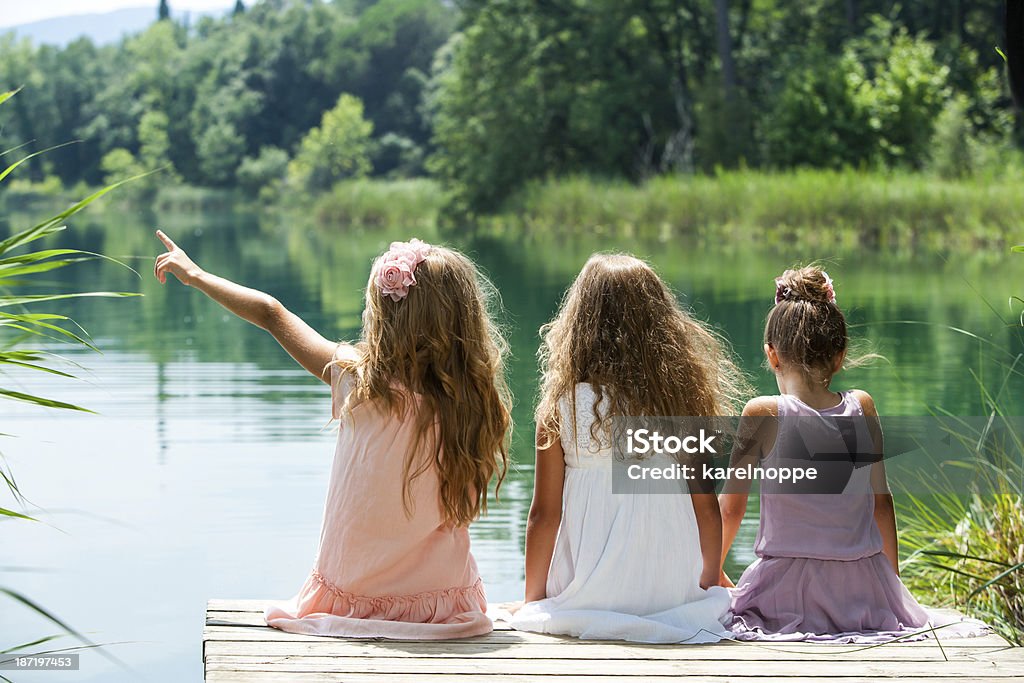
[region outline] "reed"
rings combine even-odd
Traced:
[[[96,191],[60,212],[15,232],[0,242],[0,370],[17,370],[30,373],[48,373],[73,380],[72,374],[55,366],[53,353],[35,347],[40,341],[64,342],[96,350],[86,333],[67,316],[39,311],[39,305],[58,300],[85,297],[128,297],[134,293],[93,291],[83,292],[52,291],[38,277],[84,261],[107,257],[75,249],[59,248],[24,248],[66,229],[65,221],[130,179]],[[71,648],[60,648],[61,652],[84,648],[97,648],[102,655],[120,664],[117,659],[35,601],[13,589],[0,585],[0,595],[43,617],[61,632],[28,642],[0,648],[0,664],[30,649],[36,655],[54,652],[48,644],[66,635],[74,637],[81,645]],[[38,521],[26,513],[12,508],[25,509],[26,501],[9,466],[0,453],[0,479],[13,502],[0,505],[0,520],[9,523]],[[33,404],[45,408],[89,412],[85,407],[11,388],[0,376],[0,398]],[[44,151],[21,157],[0,171],[0,183],[5,182],[18,167]],[[0,93],[0,105],[17,93],[12,91]],[[14,150],[8,150],[0,155],[5,156]],[[2,681],[10,680],[0,675]]]
[[[971,459],[956,466],[969,468],[970,485],[967,491],[952,486],[946,478],[932,477],[934,491],[928,496],[904,495],[900,503],[902,548],[909,552],[901,564],[905,583],[919,596],[929,602],[957,607],[967,614],[985,620],[1013,644],[1024,645],[1024,435],[1020,418],[1008,415],[1004,407],[1011,390],[1024,376],[1024,354],[1015,354],[994,345],[986,352],[1001,369],[998,386],[990,388],[979,373],[971,372],[988,417],[984,427],[968,427],[967,421],[951,421],[964,427],[951,427],[948,435],[970,453]],[[1015,334],[1024,342],[1024,319],[1005,322],[1010,326],[1020,322]],[[1024,301],[1014,296],[1010,304]],[[949,330],[958,334],[970,334],[962,330]]]

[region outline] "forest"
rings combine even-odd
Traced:
[[[713,173],[720,169],[925,170],[952,179],[1016,161],[1021,128],[1003,81],[1002,3],[995,0],[511,0],[263,0],[237,3],[233,13],[188,24],[173,17],[173,0],[163,0],[146,32],[100,47],[84,37],[64,47],[33,44],[10,33],[0,37],[0,90],[22,89],[9,103],[0,137],[0,148],[32,152],[63,145],[31,160],[13,189],[95,186],[154,169],[150,189],[177,183],[206,188],[237,188],[253,196],[321,192],[348,178],[434,178],[443,185],[449,203],[467,212],[495,212],[530,181],[579,176],[635,183],[661,175]]]

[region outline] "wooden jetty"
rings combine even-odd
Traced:
[[[795,643],[777,644],[724,642],[712,645],[651,645],[578,639],[512,631],[504,622],[496,622],[493,634],[456,641],[399,641],[339,639],[285,633],[265,626],[262,616],[264,602],[251,600],[210,600],[203,637],[203,653],[206,681],[213,683],[265,682],[336,683],[519,683],[523,682],[570,683],[638,683],[679,679],[725,683],[812,683],[898,680],[904,683],[940,683],[956,681],[1024,681],[1024,648],[1012,647],[996,634],[978,638],[930,640],[873,647]]]

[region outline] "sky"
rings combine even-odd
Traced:
[[[22,0],[0,0],[0,27],[13,26],[54,17],[83,14],[101,13],[124,8],[152,6],[155,13],[159,0],[33,0],[29,2]],[[228,0],[168,0],[173,13],[189,10],[217,9],[233,4]]]

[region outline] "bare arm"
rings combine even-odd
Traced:
[[[535,479],[533,499],[528,518],[526,536],[525,581],[525,600],[529,602],[544,599],[546,595],[546,582],[562,514],[563,490],[565,471],[564,453],[560,440],[556,438],[547,447],[542,448],[547,435],[538,428],[535,467]]]
[[[724,555],[722,551],[723,541],[723,521],[718,500],[714,492],[709,493],[691,493],[691,498],[696,518],[702,557],[703,567],[699,582],[701,589],[706,589],[720,584],[720,580]]]
[[[306,370],[326,383],[330,383],[330,375],[327,366],[333,358],[338,345],[323,337],[297,316],[289,311],[269,294],[242,286],[204,271],[195,264],[182,249],[161,231],[157,231],[157,236],[168,250],[157,257],[153,273],[161,283],[165,283],[168,273],[174,275],[181,283],[199,290],[237,316],[269,332],[292,357]]]
[[[775,411],[775,400],[770,397],[759,397],[748,402],[743,411],[730,460],[730,467],[743,467],[749,464],[756,465],[764,453],[766,439],[774,440],[776,430]],[[750,480],[730,477],[726,482],[722,492],[719,497],[722,519],[722,533],[723,537],[720,560],[723,566],[745,515],[750,491]],[[722,569],[719,584],[731,587],[733,583]]]
[[[898,577],[900,572],[899,568],[898,547],[898,537],[893,500],[891,493],[874,495],[874,518],[881,534],[883,545],[883,553],[890,562]],[[881,467],[881,462],[876,465]]]
[[[884,441],[877,409],[871,396],[864,391],[856,390],[855,394],[862,407],[873,443],[874,455],[877,459],[871,466],[870,474],[872,491],[874,495],[874,519],[881,535],[883,546],[883,553],[892,565],[897,575],[899,575],[899,551],[897,526],[893,498],[889,488],[884,466]]]

